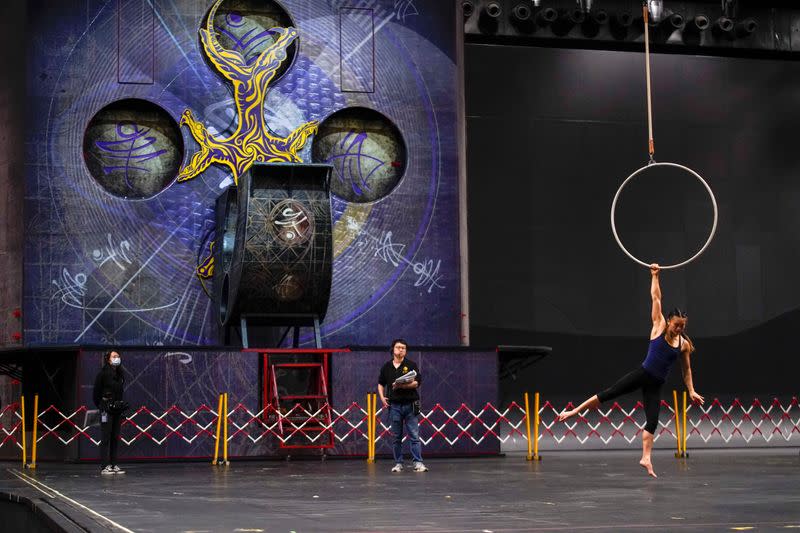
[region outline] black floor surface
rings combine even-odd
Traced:
[[[390,473],[392,461],[380,460],[372,466],[357,460],[270,462],[243,462],[220,468],[201,463],[125,465],[126,475],[102,478],[96,465],[40,464],[35,471],[21,471],[16,463],[1,465],[0,492],[24,494],[48,502],[88,531],[114,527],[94,512],[129,530],[140,532],[195,532],[254,531],[296,533],[319,531],[504,532],[529,531],[800,531],[800,456],[797,449],[764,450],[697,450],[687,460],[678,460],[665,450],[653,454],[658,479],[649,478],[638,464],[637,451],[549,452],[539,464],[521,457],[428,460],[429,473]]]

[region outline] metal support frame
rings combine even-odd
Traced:
[[[292,344],[292,348],[299,348],[300,340],[300,327],[312,327],[314,332],[315,348],[322,348],[320,321],[319,316],[315,314],[242,314],[240,318],[240,326],[242,345],[245,348],[250,348],[250,336],[248,330],[248,323],[252,324],[257,323],[267,326],[287,327],[278,343],[278,347],[282,344],[292,329],[293,331]]]

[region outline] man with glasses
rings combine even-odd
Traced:
[[[402,440],[405,426],[408,433],[411,454],[413,459],[413,471],[418,472],[424,472],[428,470],[422,460],[418,418],[420,406],[418,391],[421,381],[418,365],[406,357],[408,349],[408,343],[403,339],[395,339],[391,345],[392,359],[384,364],[380,372],[378,383],[378,392],[384,409],[388,409],[393,437],[393,452],[395,464],[391,471],[397,473],[403,470]]]

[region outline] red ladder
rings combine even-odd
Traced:
[[[264,411],[277,419],[280,448],[296,449],[300,448],[313,449],[333,448],[335,441],[335,437],[332,425],[332,413],[327,380],[329,363],[329,351],[296,349],[275,351],[267,353],[263,352],[265,373],[264,378],[264,405],[269,408]],[[298,394],[280,394],[280,374],[286,375],[292,373],[296,376],[307,374],[307,389]],[[306,362],[277,362],[289,355],[293,355],[292,359],[310,359]]]

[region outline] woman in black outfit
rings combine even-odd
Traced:
[[[117,352],[112,350],[105,353],[104,358],[104,364],[96,378],[93,391],[94,404],[100,410],[102,435],[101,446],[101,474],[105,475],[122,474],[126,473],[117,464],[117,448],[119,440],[121,422],[126,405],[123,400],[124,377],[121,365],[121,355]]]
[[[646,421],[642,434],[643,453],[640,463],[650,476],[657,477],[652,467],[651,454],[657,428],[660,405],[660,391],[673,364],[679,360],[686,387],[693,402],[704,403],[704,398],[695,391],[693,381],[690,361],[694,346],[686,334],[687,317],[685,313],[677,308],[670,311],[665,319],[662,313],[659,276],[660,268],[658,264],[652,264],[650,268],[651,272],[652,325],[647,356],[640,366],[624,376],[612,386],[590,397],[576,408],[562,412],[556,419],[564,421],[589,408],[597,408],[600,404],[641,388]]]

